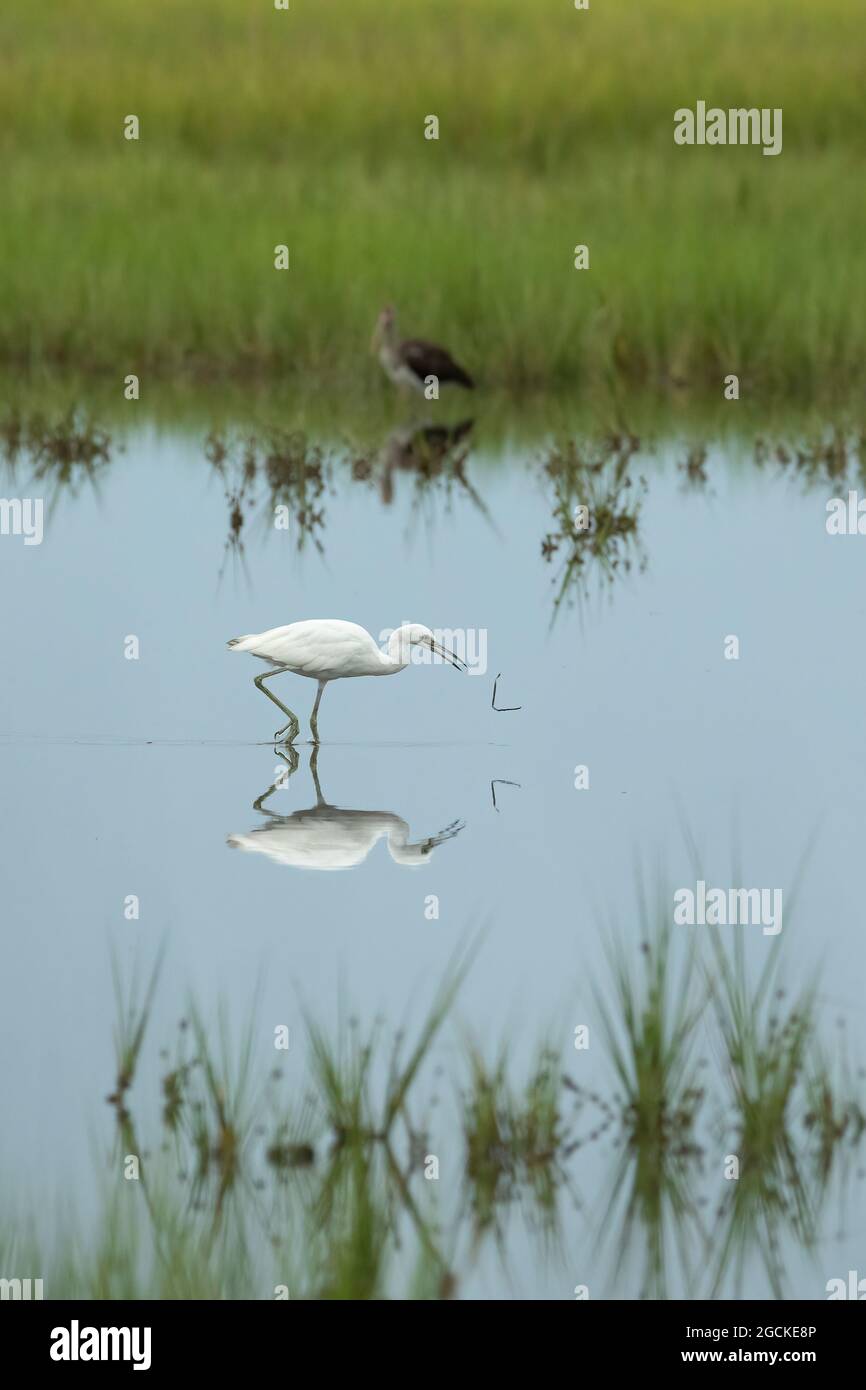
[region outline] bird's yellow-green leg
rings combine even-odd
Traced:
[[[254,809],[266,815],[271,815],[269,811],[265,809],[264,803],[278,788],[282,789],[290,777],[297,771],[299,764],[299,753],[293,745],[288,745],[288,752],[284,753],[279,749],[275,749],[275,754],[287,764],[288,770],[283,777],[278,778],[253,804]]]
[[[270,671],[254,678],[254,685],[263,693],[287,715],[290,722],[274,733],[274,740],[278,741],[287,731],[291,731],[283,741],[288,744],[293,743],[300,730],[299,722],[296,715],[287,707],[263,684],[264,680],[274,675],[282,673],[281,671]]]
[[[309,764],[310,770],[314,783],[317,799],[317,807],[323,807],[327,805],[321,787],[318,774],[318,757],[319,745],[315,744],[311,750]]]
[[[318,745],[320,741],[318,736],[317,713],[326,681],[319,681],[317,695],[310,718],[310,724],[314,745]]]

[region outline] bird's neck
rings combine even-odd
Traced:
[[[388,850],[394,862],[401,865],[417,866],[429,861],[423,843],[410,843],[409,838],[409,826],[405,821],[395,816],[393,826],[388,833]]]
[[[408,633],[405,629],[401,627],[392,632],[388,642],[386,651],[383,656],[388,665],[395,670],[403,670],[410,662],[410,645]]]
[[[383,328],[379,350],[379,357],[384,363],[394,365],[399,362],[398,342],[395,328],[393,324]]]

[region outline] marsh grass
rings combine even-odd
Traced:
[[[309,543],[321,554],[324,550],[320,535],[325,525],[325,512],[322,500],[328,486],[330,461],[321,447],[311,443],[301,431],[273,427],[264,433],[239,435],[213,430],[204,440],[204,457],[223,485],[229,520],[220,578],[230,557],[245,566],[245,539],[247,523],[257,513],[262,533],[276,525],[277,508],[284,508],[290,521],[296,550],[302,552]]]
[[[511,1204],[522,1203],[525,1212],[547,1230],[555,1229],[561,1188],[570,1188],[563,1161],[570,1137],[564,1112],[562,1080],[557,1050],[541,1046],[523,1086],[516,1087],[509,1075],[510,1066],[507,1050],[503,1045],[494,1061],[489,1063],[475,1044],[467,1045],[468,1076],[461,1102],[467,1186],[476,1239],[493,1229],[501,1241],[503,1237],[503,1218]]]
[[[498,529],[483,496],[491,464],[489,448],[477,447],[471,478],[468,469],[476,422],[391,428],[377,444],[364,448],[352,434],[361,428],[355,419],[346,436],[316,443],[306,431],[272,423],[253,430],[214,427],[197,443],[204,460],[223,487],[228,525],[219,580],[231,561],[247,575],[247,549],[253,534],[262,543],[274,532],[278,506],[298,554],[311,547],[321,556],[326,552],[327,498],[348,487],[376,486],[385,505],[394,500],[396,480],[405,474],[412,491],[412,516],[432,524],[462,499],[478,509],[496,533]],[[582,605],[650,562],[641,535],[642,510],[660,440],[653,431],[642,438],[621,422],[615,426],[551,438],[538,460],[526,453],[525,466],[540,470],[550,506],[550,524],[540,540],[541,556],[554,569],[552,622],[565,605]],[[666,440],[686,456],[676,464],[686,491],[701,492],[709,487],[709,443],[730,453],[735,464],[770,471],[775,479],[795,478],[806,490],[866,486],[866,421],[861,410],[846,410],[818,425],[811,419],[798,434],[787,429],[733,438],[723,433],[702,437],[698,426],[689,426],[690,441]],[[54,411],[31,411],[14,404],[0,418],[0,452],[10,483],[19,489],[49,487],[49,517],[66,494],[74,499],[87,482],[98,496],[100,483],[124,447],[124,432],[115,433],[81,407]],[[588,525],[577,524],[577,506],[588,508]],[[502,446],[518,452],[516,442]]]
[[[683,474],[686,487],[697,490],[702,489],[706,486],[708,479],[706,470],[707,448],[706,444],[697,444],[689,448],[685,460],[678,464],[678,468]]]
[[[838,1161],[855,1154],[866,1130],[866,1069],[852,1066],[845,1050],[833,1055],[821,1048],[812,1050],[807,1067],[804,1124],[814,1143],[814,1161],[819,1181],[824,1183],[828,1181]]]
[[[24,415],[18,406],[13,406],[0,420],[0,455],[11,479],[20,482],[26,466],[28,483],[47,492],[47,511],[49,518],[53,516],[63,495],[77,497],[87,484],[98,497],[100,480],[118,448],[109,431],[97,425],[87,411],[70,406],[63,414],[50,415],[41,411]]]
[[[641,937],[638,955],[626,949],[622,937],[610,936],[607,948],[609,986],[594,988],[608,1058],[617,1082],[616,1120],[619,1155],[612,1174],[607,1204],[599,1229],[617,1228],[615,1275],[622,1274],[635,1247],[642,1258],[642,1297],[666,1297],[670,1251],[675,1250],[688,1281],[696,1244],[699,1250],[703,1240],[697,1196],[703,1150],[697,1132],[705,1097],[699,1048],[699,1026],[706,998],[699,987],[696,954],[690,945],[677,968],[673,950],[673,932],[661,892],[652,910],[640,882],[638,915]],[[605,1120],[613,1119],[609,1105],[604,1107]]]
[[[372,458],[391,434],[413,422],[386,382],[381,386],[361,373],[339,388],[325,381],[255,375],[239,378],[173,376],[157,379],[134,405],[125,399],[111,376],[93,375],[76,366],[35,364],[25,371],[7,366],[0,362],[0,453],[5,429],[39,416],[52,424],[73,414],[96,423],[117,446],[144,426],[160,434],[169,431],[198,449],[210,433],[236,441],[249,434],[262,439],[271,431],[300,432],[329,450],[345,448],[356,458]],[[654,389],[605,384],[576,393],[566,385],[544,382],[538,390],[490,388],[473,396],[473,444],[485,452],[524,455],[531,461],[548,441],[570,438],[598,438],[628,429],[641,438],[686,438],[723,443],[727,452],[751,460],[754,438],[801,440],[822,435],[830,425],[861,433],[866,423],[861,396],[842,392],[834,402],[808,394],[786,399],[745,393],[734,408],[715,390],[678,391],[675,396]],[[441,403],[429,402],[433,425],[460,423],[454,400],[444,394]]]
[[[642,476],[635,478],[630,464],[640,448],[640,441],[629,433],[616,433],[598,440],[577,442],[574,438],[552,446],[541,465],[553,488],[552,508],[554,527],[542,540],[541,551],[544,560],[559,559],[553,615],[554,620],[563,602],[587,601],[596,582],[599,587],[610,586],[619,573],[628,574],[636,562],[641,569],[647,563],[639,542],[639,522],[641,503],[648,486]],[[588,509],[578,514],[578,508]]]
[[[607,1073],[591,1087],[579,1079],[554,1038],[536,1048],[520,1078],[506,1043],[490,1058],[477,1042],[464,1043],[466,1074],[453,1095],[456,1126],[430,1136],[437,1098],[423,1078],[480,942],[476,937],[455,953],[425,1014],[411,1030],[388,1031],[380,1018],[366,1026],[342,1009],[336,1030],[326,1028],[306,1010],[306,1067],[286,1096],[287,1068],[269,1063],[264,1081],[254,1040],[256,1007],[238,1038],[220,1009],[213,1020],[191,1004],[171,1044],[160,1049],[156,1109],[139,1092],[152,1077],[145,1055],[161,961],[126,985],[114,965],[118,1012],[113,1106],[118,1140],[104,1170],[102,1207],[83,1235],[66,1208],[47,1244],[37,1222],[0,1221],[0,1253],[45,1275],[48,1297],[271,1298],[282,1287],[294,1298],[451,1298],[490,1238],[508,1271],[510,1216],[520,1211],[531,1233],[562,1258],[589,1258],[582,1245],[576,1254],[570,1210],[621,1294],[637,1261],[641,1297],[668,1297],[675,1271],[681,1288],[710,1297],[741,1286],[747,1266],[757,1256],[773,1296],[785,1296],[784,1253],[792,1245],[813,1249],[826,1197],[863,1172],[863,1070],[853,1067],[843,1037],[829,1048],[823,1040],[815,987],[790,999],[780,982],[777,944],[754,979],[739,938],[712,937],[705,957],[673,932],[664,894],[650,902],[640,882],[634,932],[609,936],[605,977],[591,988]],[[454,1172],[453,1135],[462,1154],[457,1185],[425,1181],[424,1168],[433,1152]],[[591,1145],[604,1161],[588,1191],[584,1159]],[[129,1154],[140,1157],[140,1182],[119,1176]],[[720,1172],[731,1153],[740,1158],[739,1178],[727,1183]],[[715,1220],[707,1219],[708,1194],[716,1193]]]
[[[338,1025],[336,1043],[307,1010],[305,1017],[311,1053],[311,1071],[331,1129],[338,1144],[348,1141],[388,1141],[400,1116],[409,1127],[407,1104],[409,1095],[428,1052],[451,1009],[466,974],[480,946],[481,937],[476,937],[457,949],[447,967],[413,1046],[407,1054],[405,1033],[398,1029],[388,1052],[383,1094],[379,1098],[373,1096],[373,1084],[381,1041],[381,1023],[377,1022],[364,1034],[357,1018]]]
[[[745,1252],[757,1246],[761,1252],[774,1296],[783,1296],[783,1274],[779,1238],[781,1229],[788,1228],[804,1248],[811,1248],[816,1236],[816,1192],[810,1187],[795,1129],[806,1099],[806,1064],[817,1048],[816,987],[809,986],[790,1003],[779,979],[780,951],[774,942],[756,981],[751,982],[745,961],[741,935],[727,952],[714,937],[711,992],[718,1031],[723,1045],[724,1067],[733,1113],[734,1136],[732,1150],[739,1163],[739,1178],[729,1183],[716,1215],[723,1234],[714,1249],[716,1290],[733,1259],[736,1279],[741,1277]],[[824,1177],[830,1176],[829,1153]]]
[[[693,1126],[696,1110],[703,1097],[694,1044],[704,1001],[695,997],[695,954],[688,953],[676,978],[671,955],[672,930],[663,919],[660,930],[640,942],[641,966],[636,967],[620,940],[611,943],[609,962],[614,991],[610,1004],[600,992],[597,997],[609,1054],[624,1098],[624,1113],[628,1143],[658,1151],[682,1142]]]
[[[798,439],[786,438],[770,442],[761,435],[754,443],[754,460],[761,467],[771,465],[794,476],[807,488],[838,488],[845,484],[866,483],[866,427],[847,421],[838,421],[828,425],[822,430]]]
[[[111,966],[116,1008],[116,1023],[114,1033],[116,1068],[115,1090],[108,1098],[122,1121],[126,1113],[126,1097],[132,1086],[139,1063],[161,969],[164,951],[161,950],[143,987],[139,976],[134,973],[128,988],[124,988],[116,956],[112,955]]]
[[[193,1003],[190,1007],[192,1031],[197,1053],[194,1075],[200,1085],[190,1098],[191,1134],[197,1158],[193,1196],[194,1201],[212,1204],[217,1225],[225,1202],[244,1172],[243,1156],[250,1139],[253,1122],[253,1103],[250,1093],[254,1036],[251,1016],[239,1045],[232,1045],[225,1012],[221,1010],[216,1029],[216,1047],[213,1042],[214,1030],[206,1025],[197,1007]]]
[[[589,20],[572,8],[515,0],[329,0],[279,13],[238,0],[213,0],[204,10],[156,0],[144,7],[97,0],[69,0],[46,20],[27,0],[7,0],[0,18],[0,114],[6,174],[0,236],[0,357],[22,365],[69,363],[116,378],[120,361],[148,374],[264,373],[379,391],[378,367],[366,357],[373,317],[387,298],[401,306],[405,330],[443,340],[490,386],[651,382],[673,392],[738,371],[745,392],[813,395],[862,385],[866,354],[863,153],[863,64],[858,0],[732,0],[722,9],[669,0],[646,6],[613,0]],[[786,123],[783,155],[766,160],[756,148],[682,149],[672,143],[673,111],[697,96],[722,104],[782,106]],[[132,106],[143,123],[139,142],[122,139],[122,121]],[[591,247],[591,270],[575,272],[572,247],[579,239]],[[273,247],[290,244],[291,270],[274,272]],[[422,139],[428,111],[442,119],[439,142]]]

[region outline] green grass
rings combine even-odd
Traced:
[[[610,586],[620,570],[629,574],[634,564],[641,569],[647,561],[640,548],[639,527],[641,503],[647,487],[645,478],[632,476],[631,461],[641,448],[639,438],[617,433],[595,442],[569,440],[553,444],[544,463],[544,472],[553,490],[553,529],[543,538],[541,550],[545,560],[559,562],[553,581],[556,588],[552,622],[564,601],[586,600],[591,592],[589,575]]]
[[[617,935],[608,942],[609,988],[596,990],[605,1052],[618,1087],[620,1155],[612,1173],[602,1228],[616,1230],[615,1273],[621,1278],[635,1249],[640,1253],[642,1297],[666,1298],[670,1249],[676,1249],[687,1287],[692,1285],[693,1264],[702,1242],[696,1199],[701,1153],[696,1130],[706,1093],[700,1082],[699,1027],[705,997],[697,985],[695,943],[690,943],[681,962],[677,962],[666,896],[660,891],[651,907],[639,885],[639,921],[642,939],[637,949]],[[592,1095],[588,1098],[608,1120],[611,1107]]]
[[[507,1048],[501,1048],[494,1063],[489,1062],[475,1044],[468,1046],[468,1079],[462,1099],[462,1121],[465,1152],[465,1174],[476,1239],[492,1230],[502,1239],[502,1209],[519,1200],[543,1229],[554,1229],[559,1215],[559,1191],[566,1182],[562,1161],[568,1137],[563,1116],[564,1093],[557,1049],[546,1047],[539,1050],[523,1087],[513,1085]]]
[[[741,374],[743,395],[837,396],[863,384],[866,358],[866,187],[860,175],[866,144],[861,98],[866,71],[858,0],[736,0],[716,10],[681,0],[643,6],[616,0],[578,14],[566,0],[295,0],[288,14],[240,0],[154,0],[146,6],[75,0],[44,13],[25,0],[8,0],[0,17],[0,143],[4,164],[4,213],[0,225],[0,359],[17,365],[66,364],[108,377],[137,371],[152,385],[155,375],[245,373],[324,382],[331,393],[383,391],[366,350],[375,313],[387,297],[400,305],[404,328],[442,337],[488,387],[700,386],[716,390],[729,370]],[[700,98],[720,104],[783,107],[785,144],[775,160],[754,148],[684,149],[673,145],[673,111]],[[140,142],[122,140],[122,118],[133,111],[143,122]],[[439,142],[423,140],[423,118],[433,112],[442,122]],[[591,270],[573,270],[573,246],[590,245]],[[273,247],[290,245],[291,270],[273,270]]]
[[[832,1196],[834,1221],[846,1221],[854,1170],[860,1180],[866,1123],[862,1069],[852,1064],[846,1040],[827,1046],[816,990],[791,997],[780,983],[778,944],[755,973],[747,967],[741,938],[711,937],[704,955],[670,926],[670,893],[644,900],[630,928],[611,939],[606,976],[577,1015],[591,1020],[591,1050],[576,1054],[569,1029],[553,1029],[520,1073],[510,1041],[489,1060],[486,1046],[466,1044],[464,1084],[448,1079],[444,1121],[429,1085],[435,1046],[449,1022],[478,937],[456,952],[424,1016],[390,1037],[381,1019],[367,1025],[351,1017],[334,1030],[306,1016],[306,1048],[275,1065],[269,1030],[264,1052],[254,1046],[256,1005],[240,1037],[233,1039],[221,1009],[213,1019],[192,1006],[154,1069],[148,1030],[159,967],[125,987],[118,974],[114,1139],[98,1172],[101,1200],[83,1228],[67,1191],[57,1213],[45,1208],[28,1220],[25,1194],[0,1205],[0,1265],[6,1277],[43,1277],[47,1298],[272,1298],[282,1285],[294,1300],[452,1297],[491,1241],[508,1277],[511,1214],[519,1210],[536,1245],[598,1272],[592,1297],[610,1274],[612,1292],[622,1297],[637,1267],[640,1297],[667,1298],[675,1266],[686,1297],[719,1296],[763,1264],[768,1295],[786,1296],[785,1256],[793,1248],[813,1249]],[[140,1159],[140,1181],[126,1181],[123,1168],[132,1153]],[[722,1177],[731,1154],[741,1161],[736,1182]],[[440,1181],[426,1181],[430,1155],[441,1161]],[[588,1165],[587,1149],[605,1146]]]
[[[816,1192],[810,1187],[799,1130],[806,1119],[804,1104],[814,1087],[805,1083],[806,1066],[818,1053],[815,986],[806,987],[790,1004],[779,977],[780,951],[775,942],[758,977],[753,983],[746,970],[741,935],[729,953],[714,939],[711,987],[734,1120],[731,1154],[739,1163],[738,1179],[730,1182],[717,1214],[721,1233],[714,1249],[715,1276],[714,1297],[733,1261],[739,1274],[747,1252],[759,1247],[774,1296],[783,1297],[784,1269],[779,1239],[781,1229],[790,1228],[804,1247],[813,1245],[816,1235]],[[822,1127],[825,1162],[818,1193],[836,1159],[844,1130],[833,1136]],[[823,1072],[824,1103],[836,1109],[828,1072]]]

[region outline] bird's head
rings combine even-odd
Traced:
[[[463,671],[467,669],[465,662],[453,652],[440,644],[430,629],[421,624],[409,623],[403,625],[392,634],[390,646],[401,654],[400,659],[408,660],[408,648],[416,646],[430,650],[433,654],[450,663],[457,669]]]
[[[435,840],[428,840],[421,843],[409,843],[405,844],[389,843],[389,852],[394,862],[400,865],[410,867],[419,867],[431,862],[430,857],[435,846]]]
[[[383,341],[387,341],[395,330],[396,316],[394,306],[389,304],[383,308],[377,318],[371,343],[371,349],[373,353],[377,352]]]

